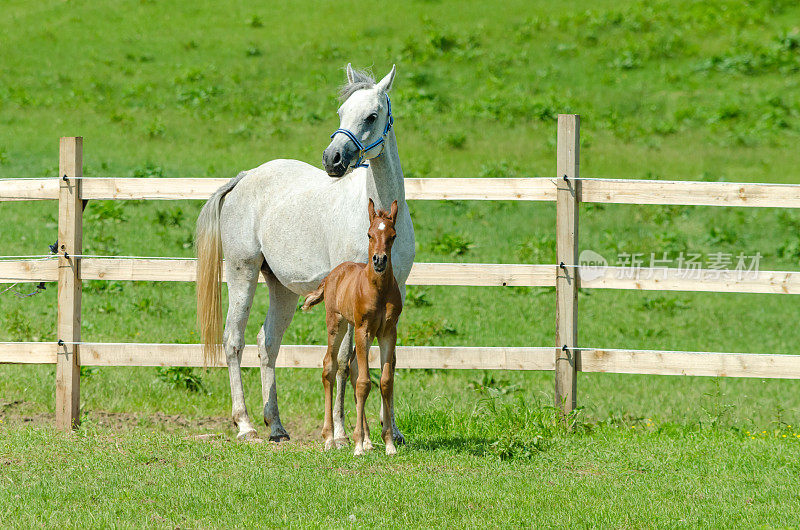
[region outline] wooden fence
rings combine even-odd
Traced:
[[[706,182],[582,179],[579,174],[579,116],[559,115],[556,178],[479,179],[475,178],[405,179],[408,200],[504,200],[556,201],[557,264],[536,265],[522,264],[415,263],[408,281],[410,285],[493,286],[555,286],[557,303],[555,347],[398,347],[398,368],[555,370],[555,401],[566,413],[576,406],[576,372],[592,372],[773,378],[800,378],[800,355],[731,353],[581,348],[577,341],[579,288],[794,294],[800,294],[800,272],[759,271],[732,279],[715,270],[698,270],[688,277],[676,268],[645,268],[595,267],[582,281],[578,261],[579,202],[604,203],[800,208],[800,185],[752,184]],[[79,421],[80,366],[203,366],[200,344],[81,343],[81,280],[194,282],[196,262],[190,259],[82,257],[82,201],[86,199],[111,200],[143,199],[154,200],[205,199],[227,179],[131,178],[82,178],[82,138],[65,136],[60,143],[60,176],[52,179],[15,179],[0,181],[0,200],[59,200],[58,258],[0,260],[0,283],[58,281],[57,342],[0,343],[0,363],[56,364],[56,419],[59,428],[72,428]],[[283,367],[320,367],[325,346],[283,345],[277,365]],[[242,366],[259,367],[256,346],[246,346]],[[369,364],[377,366],[377,351],[372,350]]]

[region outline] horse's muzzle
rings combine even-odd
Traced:
[[[329,176],[338,178],[343,176],[347,171],[350,162],[352,157],[347,154],[342,152],[343,150],[330,147],[323,152],[323,163],[325,170]]]
[[[377,254],[372,256],[372,262],[375,272],[380,273],[384,272],[386,269],[388,261],[388,256],[385,254],[378,256]]]

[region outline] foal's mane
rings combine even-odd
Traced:
[[[365,70],[353,69],[352,71],[354,80],[352,83],[348,82],[340,87],[338,95],[340,101],[345,102],[355,92],[359,90],[373,88],[375,85],[375,81],[370,72]]]
[[[375,213],[375,219],[379,218],[383,220],[392,221],[391,214],[391,212],[387,210],[376,210]]]

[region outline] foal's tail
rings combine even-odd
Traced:
[[[241,173],[217,190],[204,205],[198,217],[195,240],[197,255],[196,291],[197,299],[197,319],[203,345],[204,366],[215,363],[221,348],[223,327],[221,300],[222,265],[222,247],[219,216],[224,196],[233,189],[246,174],[246,171]]]
[[[324,297],[324,292],[327,276],[321,283],[318,288],[307,296],[301,309],[305,311],[316,305],[322,301]]]

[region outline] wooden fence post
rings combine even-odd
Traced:
[[[74,257],[82,254],[82,137],[62,137],[60,141],[59,162],[58,279],[58,305],[57,338],[60,342],[57,348],[56,391],[56,427],[64,431],[77,427],[79,423],[80,373],[79,346],[81,335],[81,287],[80,258]]]
[[[575,409],[577,400],[576,377],[579,353],[574,348],[577,344],[577,313],[579,272],[574,266],[578,264],[578,224],[580,193],[579,168],[579,132],[580,120],[579,115],[561,114],[558,118],[557,147],[557,196],[556,203],[557,225],[557,260],[558,264],[556,285],[557,301],[557,324],[555,363],[555,404],[565,415]]]

